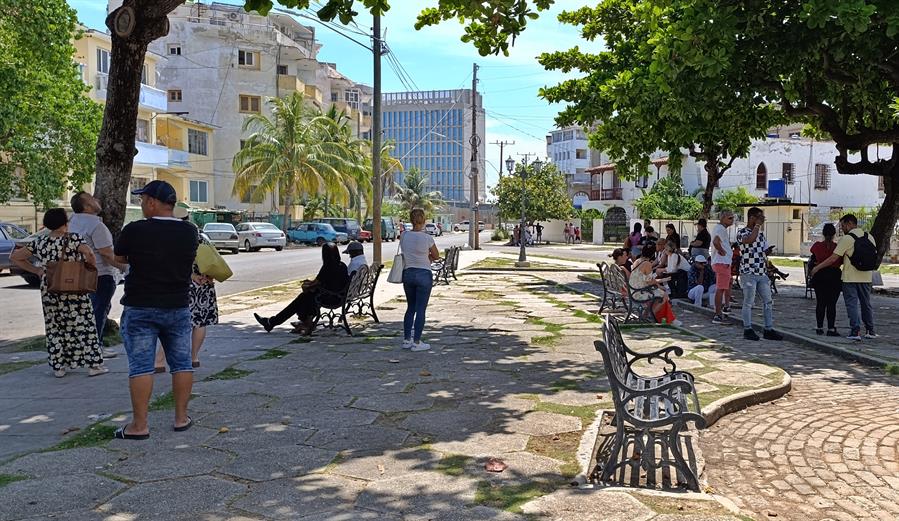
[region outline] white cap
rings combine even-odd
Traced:
[[[698,262],[703,263],[707,262],[707,259],[702,255],[696,255],[698,256],[694,257],[694,262]]]

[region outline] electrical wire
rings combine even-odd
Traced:
[[[287,9],[280,8],[276,8],[273,10],[288,15],[310,20],[330,29],[334,32],[340,35],[358,45],[366,49],[370,52],[373,52],[373,48],[344,33],[342,29],[339,29],[335,26],[323,21],[316,16],[312,16]]]

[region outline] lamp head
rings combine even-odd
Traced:
[[[515,162],[511,155],[505,160],[506,167],[509,174],[511,174],[514,168]]]

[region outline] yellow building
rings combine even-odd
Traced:
[[[135,147],[137,151],[132,168],[130,189],[138,188],[155,179],[163,179],[175,186],[180,200],[192,206],[212,208],[215,204],[213,170],[213,127],[168,112],[168,92],[156,88],[158,63],[166,58],[147,51],[142,73]],[[88,96],[99,103],[105,103],[111,59],[111,37],[103,32],[87,29],[81,37],[72,42],[76,50],[73,59],[81,73],[82,80],[91,87]],[[0,207],[0,221],[13,222],[31,231],[39,229],[42,216],[28,200],[15,200]],[[140,218],[139,199],[129,198],[128,220]],[[67,208],[70,193],[62,194],[59,205]],[[91,191],[93,186],[87,185],[83,189]]]

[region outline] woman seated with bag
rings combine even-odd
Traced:
[[[87,292],[61,293],[54,285],[52,269],[61,269],[62,263],[68,261],[81,262],[96,273],[95,255],[80,235],[67,233],[68,218],[64,208],[54,208],[44,213],[43,224],[49,230],[48,234],[38,236],[23,248],[18,248],[9,257],[14,265],[41,278],[41,299],[44,317],[49,364],[57,378],[64,377],[68,368],[89,366],[88,376],[104,375],[108,370],[104,365],[91,302]],[[36,267],[28,260],[32,256],[36,257],[45,268]]]
[[[339,249],[332,243],[322,244],[322,267],[316,277],[312,280],[303,281],[302,292],[291,303],[275,316],[266,318],[254,313],[255,319],[269,332],[275,327],[285,322],[296,313],[301,325],[294,331],[307,335],[311,334],[314,328],[314,322],[320,311],[319,302],[327,304],[338,304],[329,300],[336,299],[338,294],[345,290],[349,282],[349,277],[347,267],[341,260]]]
[[[671,298],[686,298],[687,294],[688,274],[691,266],[684,255],[680,252],[675,242],[668,240],[665,244],[665,265],[657,268],[658,275],[668,277],[672,280],[669,283]]]
[[[640,258],[634,263],[629,282],[634,289],[639,289],[649,288],[649,292],[657,299],[653,304],[652,309],[655,320],[659,323],[668,323],[677,326],[681,325],[681,321],[676,319],[667,295],[661,285],[669,279],[665,278],[661,279],[656,278],[652,267],[655,256],[655,245],[649,244],[643,247]]]

